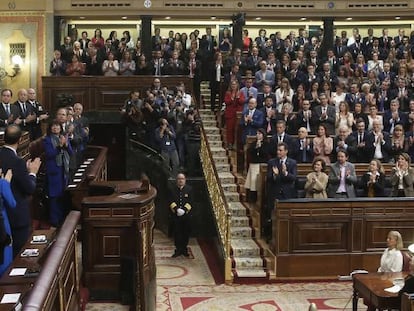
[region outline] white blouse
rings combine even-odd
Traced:
[[[385,249],[381,257],[380,267],[378,268],[378,272],[401,272],[403,267],[403,257],[401,251],[396,249],[387,249],[389,248]]]

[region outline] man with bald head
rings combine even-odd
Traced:
[[[15,121],[15,124],[18,124],[23,131],[27,131],[30,132],[32,127],[32,123],[36,121],[36,115],[33,110],[31,105],[29,105],[27,101],[28,99],[28,93],[26,89],[19,89],[17,95],[18,97],[17,101],[13,104],[17,107],[18,113],[18,115]]]
[[[390,154],[392,146],[391,143],[390,135],[388,132],[382,131],[382,123],[378,120],[373,120],[373,126],[372,130],[369,135],[370,135],[370,140],[373,141],[373,146],[371,154],[371,159],[378,159],[383,163],[387,163],[390,159]]]
[[[30,129],[31,140],[34,140],[42,136],[41,123],[44,120],[48,119],[49,116],[39,101],[37,101],[37,97],[36,90],[32,88],[27,89],[28,99],[28,105],[30,105],[33,112],[36,116],[36,119],[31,124],[31,131]]]

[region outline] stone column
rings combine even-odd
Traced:
[[[151,39],[152,35],[151,31],[152,25],[152,16],[147,15],[143,15],[142,17],[141,15],[141,38],[142,50],[145,56],[147,61],[151,60],[152,58],[152,43]]]
[[[323,41],[322,41],[319,53],[319,58],[320,56],[322,58],[326,56],[327,52],[328,49],[333,48],[334,43],[333,40],[333,33],[334,27],[333,23],[334,19],[333,17],[324,17],[323,20]]]

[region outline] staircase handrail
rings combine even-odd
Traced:
[[[208,143],[208,139],[203,126],[201,129],[201,142],[200,155],[204,174],[206,181],[209,194],[211,200],[217,227],[219,232],[221,245],[225,260],[225,280],[227,283],[231,283],[233,279],[231,271],[231,259],[230,255],[231,243],[230,244],[231,238],[230,228],[231,220],[231,213],[225,197],[215,165],[211,151]]]

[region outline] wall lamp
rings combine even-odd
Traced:
[[[4,79],[7,77],[13,78],[17,76],[21,71],[21,65],[23,64],[23,60],[21,56],[19,55],[14,55],[11,60],[12,62],[13,67],[12,68],[10,71],[8,71],[3,67],[0,64],[0,79]]]

